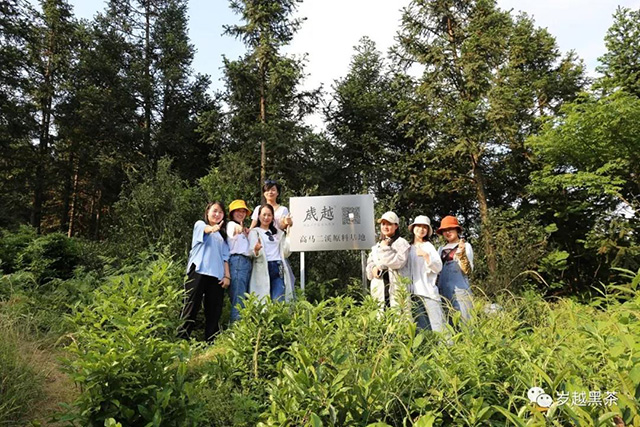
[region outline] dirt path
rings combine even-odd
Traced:
[[[61,410],[60,403],[70,403],[74,400],[78,393],[76,386],[66,373],[62,372],[60,359],[64,354],[63,350],[57,349],[45,344],[40,344],[32,342],[23,342],[21,345],[23,353],[27,358],[34,369],[41,374],[44,380],[42,386],[43,390],[42,397],[33,409],[30,421],[36,425],[49,426],[61,426],[66,424],[51,422],[51,418]]]

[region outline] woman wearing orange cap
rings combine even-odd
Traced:
[[[377,222],[380,223],[381,239],[372,249],[367,261],[366,274],[371,283],[370,287],[371,295],[384,306],[397,306],[398,302],[396,296],[399,284],[399,279],[400,275],[399,270],[403,268],[406,264],[410,245],[404,238],[400,237],[399,224],[399,218],[394,212],[388,211]]]
[[[460,234],[463,230],[455,216],[447,216],[442,219],[439,229],[435,232],[443,236],[448,243],[438,249],[443,266],[438,279],[438,285],[441,295],[450,302],[453,308],[461,312],[462,319],[466,321],[470,318],[472,305],[471,291],[468,276],[471,272],[473,268],[473,249],[469,243],[460,238]]]
[[[227,243],[230,251],[229,264],[231,279],[230,289],[231,309],[231,314],[230,319],[232,323],[239,319],[239,306],[243,306],[244,295],[249,292],[249,284],[252,268],[252,260],[250,256],[250,250],[248,238],[248,228],[244,227],[244,222],[247,216],[252,215],[250,211],[243,200],[234,200],[229,206],[229,212],[230,220],[227,224]]]

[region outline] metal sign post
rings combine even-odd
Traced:
[[[367,291],[367,278],[366,274],[367,256],[365,251],[361,249],[361,259],[362,279],[362,285],[364,290]]]
[[[300,273],[301,289],[304,294],[305,286],[305,254],[304,252],[300,252]]]
[[[362,278],[363,286],[366,290],[366,255],[365,250],[369,250],[375,243],[375,224],[373,201],[373,195],[352,195],[297,197],[291,198],[289,203],[292,217],[295,217],[295,225],[291,227],[289,235],[291,252],[300,252],[300,278],[301,288],[304,292],[306,282],[305,252],[314,251],[361,250]]]

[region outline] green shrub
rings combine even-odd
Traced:
[[[552,304],[532,292],[520,297],[502,293],[497,302],[499,306],[490,310],[488,301],[476,299],[476,311],[469,324],[461,324],[459,314],[453,316],[454,325],[444,334],[418,331],[401,310],[390,310],[381,315],[371,297],[360,304],[349,298],[332,298],[315,305],[304,301],[288,304],[258,304],[254,297],[249,299],[240,320],[220,336],[213,347],[191,362],[190,376],[197,387],[207,425],[232,425],[294,426],[304,425],[366,426],[377,422],[392,426],[425,425],[544,425],[607,425],[613,416],[620,417],[628,426],[640,423],[640,340],[640,296],[635,287],[624,293],[632,296],[622,303],[619,298],[604,299],[598,309],[563,298]],[[544,415],[527,398],[527,390],[534,386],[542,387],[556,400],[559,393],[587,392],[594,390],[617,392],[618,400],[609,406],[576,406],[556,404]]]
[[[67,280],[53,279],[40,284],[37,280],[37,276],[31,272],[22,271],[0,276],[0,302],[4,302],[0,307],[0,314],[9,319],[13,319],[14,327],[24,333],[43,338],[47,335],[49,339],[56,340],[61,335],[69,331],[73,326],[67,320],[65,315],[71,313],[74,305],[87,304],[93,290],[98,287],[101,279],[99,273],[85,271],[77,269],[73,277]]]
[[[179,314],[182,298],[182,270],[165,261],[158,261],[139,272],[111,277],[93,293],[92,302],[85,306],[78,306],[71,319],[77,329],[73,336],[73,342],[69,349],[73,356],[68,362],[68,373],[81,388],[81,394],[62,420],[74,421],[82,425],[102,426],[109,417],[127,426],[150,425],[188,425],[196,423],[194,403],[191,398],[193,385],[185,380],[186,361],[192,352],[187,341],[176,341],[175,334],[180,323]]]
[[[6,274],[12,273],[18,269],[17,262],[19,255],[31,242],[37,238],[36,230],[28,226],[24,225],[14,232],[7,230],[0,231],[0,270]]]
[[[553,288],[562,287],[561,271],[566,267],[568,253],[555,250],[549,245],[549,237],[558,230],[554,223],[546,227],[542,226],[534,215],[523,215],[511,209],[494,209],[490,211],[491,219],[491,238],[496,259],[496,272],[489,275],[484,245],[486,234],[482,234],[479,239],[472,241],[474,253],[474,269],[472,284],[479,288],[488,295],[493,296],[500,292],[507,290],[518,293],[529,289],[533,289],[544,292],[548,290],[547,285]]]
[[[30,242],[28,246],[19,254],[16,262],[17,268],[33,273],[38,283],[42,283],[54,279],[67,279],[72,277],[74,270],[81,260],[81,251],[78,243],[74,240],[60,233],[52,233],[47,235],[41,236]]]
[[[129,179],[131,184],[122,191],[120,198],[114,206],[114,216],[116,222],[111,231],[111,240],[117,243],[117,256],[134,257],[138,252],[149,250],[153,252],[161,250],[173,255],[181,256],[187,253],[190,247],[192,227],[195,221],[202,218],[207,201],[201,193],[179,177],[171,168],[171,160],[163,159],[158,162],[157,171],[139,175],[130,174]]]

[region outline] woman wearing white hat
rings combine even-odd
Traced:
[[[388,211],[376,222],[380,223],[381,239],[372,249],[367,261],[366,273],[368,278],[371,282],[370,288],[372,296],[376,299],[384,306],[394,306],[398,305],[396,294],[399,284],[399,270],[405,266],[410,245],[404,238],[400,237],[399,224],[399,218],[394,212]]]
[[[410,289],[416,322],[419,328],[426,329],[430,326],[431,330],[444,332],[444,316],[441,304],[441,297],[436,282],[439,273],[442,269],[442,262],[434,246],[428,240],[433,233],[430,220],[427,216],[419,215],[408,227],[413,236],[413,242],[409,250],[408,260],[404,275],[411,278],[412,283]]]

